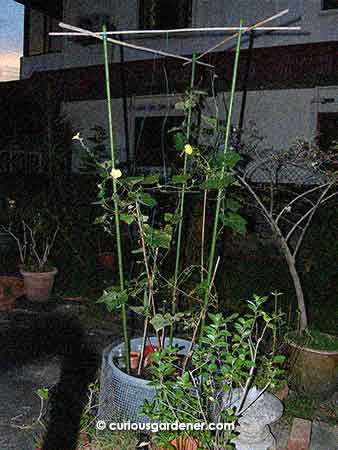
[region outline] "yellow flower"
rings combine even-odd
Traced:
[[[184,152],[188,155],[191,155],[193,153],[193,149],[191,145],[190,144],[186,144],[184,148]]]
[[[120,169],[112,169],[111,174],[109,174],[113,177],[111,178],[117,179],[121,177],[122,175],[122,173]]]

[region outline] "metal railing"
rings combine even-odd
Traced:
[[[27,175],[38,174],[43,173],[44,169],[43,158],[42,152],[36,151],[12,150],[0,150],[0,174],[22,174]]]

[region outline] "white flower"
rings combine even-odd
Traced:
[[[77,140],[81,141],[82,139],[80,136],[80,132],[79,132],[71,138],[73,139],[71,140]]]

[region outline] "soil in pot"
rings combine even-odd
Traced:
[[[20,272],[24,279],[25,291],[27,298],[32,301],[37,301],[39,302],[48,300],[50,296],[54,283],[54,279],[58,269],[54,268],[47,272],[29,272],[23,269],[20,269]]]
[[[289,341],[291,351],[290,358],[290,367],[289,384],[291,389],[311,395],[321,395],[324,399],[330,396],[337,390],[338,380],[338,338],[324,333],[310,331],[310,335],[300,340],[293,338]]]

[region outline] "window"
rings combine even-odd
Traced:
[[[49,36],[49,32],[54,31],[60,31],[58,26],[59,20],[48,16],[37,10],[31,9],[27,9],[25,19],[25,43],[24,56],[32,56],[55,52],[60,52],[62,49],[62,39],[55,37]]]
[[[182,117],[178,116],[160,117],[162,116],[148,116],[146,117],[137,117],[135,121],[135,158],[137,166],[146,166],[163,167],[164,163],[167,167],[174,166],[179,167],[181,164],[181,160],[173,142],[173,137],[174,133],[168,133],[169,130],[182,124]]]
[[[338,0],[322,0],[322,10],[325,10],[338,9]]]
[[[140,29],[160,29],[181,28],[185,28],[191,26],[191,20],[192,0],[140,0]]]

